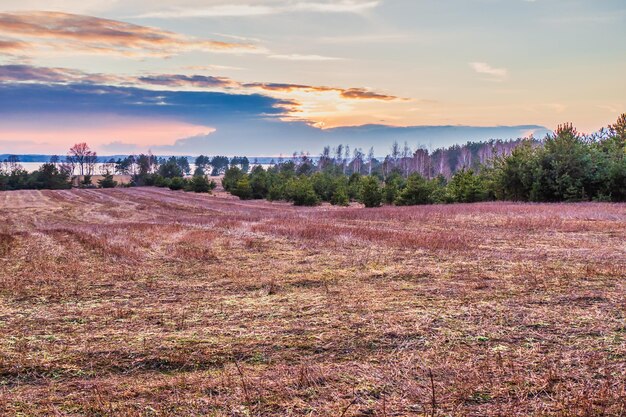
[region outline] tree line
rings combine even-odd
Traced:
[[[384,204],[406,205],[503,200],[545,202],[574,201],[626,201],[626,113],[613,124],[592,135],[582,135],[570,124],[562,125],[542,140],[531,138],[503,141],[473,142],[429,151],[421,147],[414,150],[407,145],[393,144],[388,155],[381,159],[375,158],[373,148],[366,153],[357,148],[351,152],[349,146],[326,147],[316,159],[305,153],[295,153],[287,160],[280,158],[266,169],[245,157],[208,156],[200,155],[195,160],[193,174],[188,157],[158,157],[150,154],[132,155],[98,164],[98,156],[84,143],[73,145],[64,160],[56,156],[31,174],[24,170],[16,157],[10,157],[0,163],[0,190],[72,188],[71,179],[77,172],[82,180],[80,186],[109,188],[117,186],[114,174],[131,177],[130,186],[154,186],[186,191],[209,192],[217,186],[209,177],[224,175],[222,182],[225,190],[242,199],[262,199],[290,201],[298,205],[314,205],[324,202],[345,206],[356,200],[371,208]],[[102,177],[95,185],[90,179],[96,172],[96,164]]]
[[[125,186],[150,186],[167,187],[173,190],[183,190],[199,192],[209,192],[215,188],[217,184],[207,176],[220,176],[231,166],[238,166],[245,172],[249,171],[250,163],[247,157],[205,156],[200,154],[195,160],[195,169],[192,175],[188,157],[159,157],[149,154],[131,155],[123,158],[111,159],[100,163],[96,152],[85,143],[80,143],[71,147],[63,161],[59,156],[52,156],[49,162],[44,164],[37,170],[30,173],[23,168],[17,156],[10,156],[0,162],[0,190],[39,189],[72,189],[72,179],[77,174],[81,180],[79,186],[85,188],[99,187],[104,188],[112,188],[120,185],[114,180],[114,175],[129,176],[131,181]],[[102,177],[94,184],[91,178],[98,174]]]
[[[395,142],[390,153],[381,162],[374,158],[372,149],[366,156],[359,149],[351,156],[346,147],[326,148],[316,162],[304,154],[296,155],[289,161],[282,161],[266,169],[257,165],[249,174],[236,167],[227,169],[222,182],[225,190],[242,199],[261,199],[290,201],[297,205],[316,205],[322,202],[346,206],[352,201],[358,201],[371,208],[384,204],[407,205],[504,200],[542,202],[581,201],[626,201],[626,113],[615,123],[593,135],[582,135],[570,124],[560,125],[554,133],[541,140],[530,138],[511,141],[494,141],[455,146],[430,153],[424,149],[411,150],[406,144],[402,148]]]

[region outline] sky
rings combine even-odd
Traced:
[[[561,123],[572,122],[582,132],[592,133],[614,121],[626,108],[626,49],[626,2],[620,0],[227,0],[1,0],[0,5],[0,153],[64,153],[74,142],[85,141],[101,154],[150,152],[166,154],[243,154],[259,156],[289,154],[294,151],[317,153],[326,145],[344,143],[385,153],[394,139],[430,149],[471,140],[541,136]]]

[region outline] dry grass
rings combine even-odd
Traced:
[[[253,202],[141,188],[137,189],[0,192],[0,415],[36,416],[408,416],[626,416],[626,205],[594,204],[556,205],[486,204],[374,209],[296,208],[279,203]]]

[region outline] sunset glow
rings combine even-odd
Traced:
[[[0,89],[3,120],[0,126],[0,150],[7,152],[32,152],[38,149],[60,153],[78,138],[88,141],[100,152],[119,152],[173,146],[190,153],[227,151],[207,135],[213,132],[251,152],[287,153],[301,148],[293,132],[316,138],[316,130],[375,124],[389,127],[455,125],[487,127],[532,125],[552,129],[559,123],[572,122],[583,132],[593,132],[609,124],[626,106],[626,86],[621,78],[626,68],[622,42],[626,37],[626,8],[621,1],[512,0],[443,2],[398,0],[300,1],[264,0],[232,3],[219,0],[176,0],[157,8],[149,1],[4,0],[0,10]],[[324,141],[360,143],[360,136],[326,136]],[[206,135],[206,144],[194,139],[194,148],[179,148],[186,139]],[[306,151],[317,152],[324,145],[319,138],[308,141]],[[380,148],[390,145],[381,138]],[[258,145],[272,142],[271,149]],[[433,135],[434,147],[441,140]]]

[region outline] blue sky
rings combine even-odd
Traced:
[[[523,134],[541,135],[561,122],[571,122],[587,133],[607,125],[626,109],[626,59],[623,43],[626,38],[626,2],[614,0],[337,0],[255,0],[234,2],[218,0],[175,0],[164,3],[144,0],[109,1],[99,0],[3,0],[0,12],[0,110],[3,114],[0,129],[0,152],[63,152],[73,141],[86,140],[101,152],[134,151],[226,152],[265,155],[304,150],[316,153],[326,144],[335,145],[340,141],[363,147],[375,146],[384,151],[397,136],[413,145],[434,147],[475,138],[476,133],[514,137]],[[487,127],[514,126],[509,130],[443,129],[397,129],[397,127],[455,125]],[[368,129],[339,129],[335,128],[375,124],[389,126],[374,137],[362,133]]]

